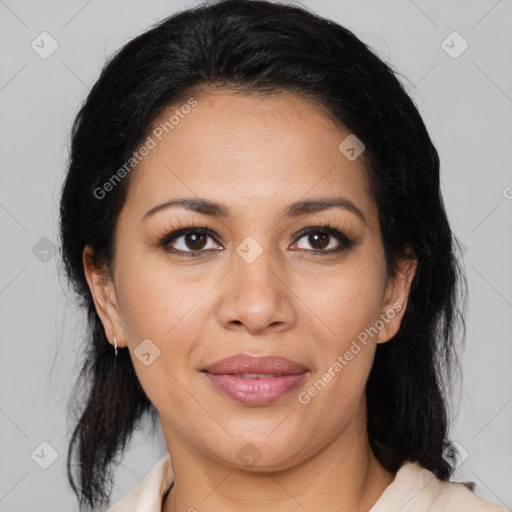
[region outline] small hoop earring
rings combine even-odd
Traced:
[[[114,343],[115,357],[117,357],[118,350],[117,349],[117,339],[118,338],[114,337]]]

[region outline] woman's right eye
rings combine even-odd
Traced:
[[[194,254],[199,252],[203,252],[207,250],[219,250],[212,243],[208,248],[208,237],[214,241],[215,237],[211,231],[207,228],[188,228],[186,229],[181,229],[168,234],[161,238],[158,245],[164,248],[167,252],[176,253],[187,253]]]

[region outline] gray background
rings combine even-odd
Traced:
[[[2,52],[0,76],[0,127],[1,157],[0,220],[2,232],[0,282],[1,332],[0,387],[0,512],[37,510],[77,510],[77,504],[65,478],[66,449],[72,424],[67,418],[67,403],[81,354],[84,316],[76,307],[58,268],[57,235],[59,193],[65,169],[70,125],[79,105],[96,79],[107,56],[158,19],[199,2],[168,1],[134,2],[85,0],[37,2],[9,0],[0,2],[0,32]],[[462,246],[469,287],[468,332],[462,366],[463,378],[454,402],[460,409],[451,433],[468,455],[458,468],[454,480],[476,482],[476,495],[512,508],[512,378],[510,370],[512,355],[511,221],[512,217],[511,129],[512,111],[512,4],[510,0],[450,1],[403,0],[354,2],[329,0],[304,1],[303,5],[348,27],[406,78],[400,78],[418,105],[442,160],[442,187],[450,222]],[[117,473],[113,502],[129,491],[167,451],[160,432],[154,439],[147,426],[138,431]],[[59,43],[56,51],[44,60],[30,45],[45,30]],[[455,59],[447,53],[441,43],[455,30],[470,44],[467,50]],[[458,53],[462,42],[450,36],[444,46]]]

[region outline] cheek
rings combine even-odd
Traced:
[[[316,275],[314,280],[297,284],[298,295],[319,320],[316,324],[323,330],[327,353],[344,351],[357,336],[368,328],[374,325],[381,312],[383,291],[385,280],[385,271],[380,262],[369,258],[362,258],[358,260],[354,258],[353,263],[335,270],[330,269]]]
[[[302,397],[301,403],[308,403],[319,410],[319,414],[334,414],[339,420],[357,407],[364,394],[365,385],[372,366],[375,352],[377,332],[375,326],[381,312],[383,290],[385,283],[385,266],[379,259],[362,254],[360,259],[354,258],[349,265],[316,276],[316,287],[304,286],[301,291],[304,301],[315,316],[309,337],[315,340],[317,365],[309,386]]]
[[[189,366],[191,353],[198,338],[197,326],[203,325],[197,318],[198,313],[204,305],[198,300],[201,296],[202,285],[191,280],[184,283],[183,274],[172,273],[160,265],[151,262],[151,258],[139,260],[133,257],[120,260],[115,266],[118,270],[116,274],[119,308],[128,345],[136,373],[143,388],[152,402],[158,407],[160,401],[173,394],[173,399],[179,403],[179,382],[184,382],[184,373]],[[149,356],[144,357],[140,355],[149,352]]]
[[[162,344],[172,337],[172,333],[179,327],[181,321],[190,313],[198,299],[200,284],[194,285],[195,281],[191,279],[183,279],[184,273],[174,272],[149,258],[143,259],[130,258],[119,262],[119,271],[116,277],[118,284],[119,309],[127,332],[128,343],[134,345],[144,338],[153,338]]]
[[[118,281],[118,303],[134,368],[139,381],[149,399],[158,410],[165,410],[172,404],[179,409],[190,407],[190,399],[181,386],[187,381],[187,372],[190,368],[190,354],[198,337],[197,326],[201,324],[197,317],[202,305],[197,298],[201,296],[200,283],[196,284],[187,281],[187,285],[174,274],[167,272],[158,265],[152,265],[147,262],[137,263],[133,257],[130,261],[120,262],[117,267],[119,271],[116,277]],[[145,359],[143,353],[150,353]]]

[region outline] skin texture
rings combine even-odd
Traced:
[[[140,382],[159,413],[165,441],[172,459],[175,483],[163,506],[163,511],[258,511],[268,506],[277,511],[368,511],[395,477],[375,459],[367,439],[365,387],[378,343],[385,343],[399,331],[417,261],[403,259],[400,272],[392,279],[387,276],[376,206],[371,194],[363,155],[351,162],[337,148],[350,132],[335,125],[317,103],[284,93],[268,96],[245,95],[223,90],[213,90],[196,96],[198,105],[153,148],[132,174],[127,199],[118,219],[113,276],[107,279],[93,263],[89,246],[84,251],[84,265],[91,290],[109,341],[116,335],[119,347],[128,347]],[[253,407],[240,404],[219,393],[200,370],[224,357],[240,353],[283,356],[306,365],[310,370],[301,386],[271,405]],[[367,343],[306,405],[297,400],[300,392],[306,391],[348,350],[356,337],[399,303],[403,306]],[[344,196],[363,212],[366,222],[344,208],[332,208],[291,218],[283,217],[284,208],[296,200]],[[166,208],[143,220],[145,213],[155,206],[178,197],[206,198],[221,203],[231,211],[230,217],[218,218],[176,207]],[[206,237],[201,244],[182,236],[171,244],[183,253],[174,255],[157,244],[163,235],[188,225],[211,228],[217,238]],[[332,236],[323,241],[297,233],[306,228],[323,226],[328,223],[358,243],[337,253],[325,252],[343,245]],[[132,352],[147,338],[161,351],[147,367]],[[263,252],[249,264],[236,250],[250,236]],[[257,463],[249,468],[239,457],[250,449],[248,443],[256,446]],[[203,252],[188,256],[198,246]]]

